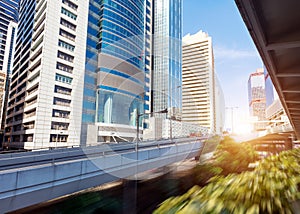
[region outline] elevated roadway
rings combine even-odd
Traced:
[[[16,210],[22,208],[52,199],[123,178],[127,178],[136,174],[175,163],[190,158],[197,156],[203,145],[205,139],[191,138],[146,142],[138,144],[133,143],[111,144],[105,144],[97,146],[82,148],[75,148],[32,152],[4,154],[0,156],[0,180],[1,184],[0,193],[0,213]]]

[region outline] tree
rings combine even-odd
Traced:
[[[253,148],[249,145],[245,143],[239,143],[235,142],[231,137],[226,136],[219,144],[214,154],[213,160],[216,167],[218,167],[222,168],[222,175],[226,175],[230,173],[240,173],[247,170],[250,163],[252,163],[258,160],[258,155]]]
[[[276,156],[271,156],[261,161],[259,165],[252,171],[248,171],[237,174],[230,174],[226,176],[217,176],[211,179],[209,184],[202,188],[196,186],[192,188],[184,195],[167,199],[154,213],[166,213],[170,214],[177,213],[245,213],[267,213],[271,214],[288,213],[293,213],[291,202],[300,199],[300,193],[298,187],[300,184],[300,148],[295,150],[285,151]]]

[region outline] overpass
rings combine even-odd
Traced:
[[[205,139],[191,138],[157,141],[144,142],[139,144],[132,143],[110,144],[104,144],[97,146],[81,148],[73,148],[21,153],[4,154],[0,156],[0,180],[1,184],[0,193],[0,213],[8,212],[46,201],[82,190],[131,176],[142,172],[172,164],[198,155]]]
[[[278,94],[281,102],[288,116],[294,131],[298,140],[300,139],[300,55],[300,15],[299,11],[300,5],[300,1],[296,0],[235,0],[237,6],[241,14],[251,36],[262,58]]]

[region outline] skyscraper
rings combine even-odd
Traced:
[[[1,122],[0,128],[1,136],[0,142],[2,142],[2,137],[5,121],[7,106],[8,93],[10,81],[10,76],[12,71],[12,67],[14,55],[14,51],[16,40],[16,36],[18,16],[18,6],[19,0],[5,0],[0,2],[0,21],[1,25],[0,32],[0,124]]]
[[[20,7],[20,30],[17,36],[17,44],[8,105],[8,114],[6,119],[5,138],[6,146],[17,148],[36,149],[54,147],[65,147],[82,144],[93,144],[99,142],[122,141],[129,141],[135,138],[137,124],[142,128],[144,119],[138,115],[162,110],[168,107],[171,117],[180,118],[181,106],[181,48],[182,26],[182,0],[148,0],[126,1],[122,0],[110,1],[95,0],[85,1],[62,0],[58,1],[37,1],[21,0]],[[151,90],[158,93],[151,94]]]
[[[94,142],[103,142],[132,140],[136,135],[136,115],[144,112],[145,82],[144,50],[145,42],[145,17],[144,13],[145,5],[144,1],[91,1],[90,5],[88,39],[87,45],[83,110],[83,121],[82,141],[88,144]],[[142,120],[139,121],[140,126]]]
[[[168,108],[169,112],[169,117],[180,119],[181,118],[182,98],[182,91],[181,87],[182,79],[182,16],[182,0],[154,0],[154,48],[153,52],[154,56],[153,66],[152,83],[153,98],[152,103],[152,111],[155,112]]]
[[[66,0],[56,1],[48,0],[42,1],[22,0],[20,4],[20,16],[14,65],[12,75],[9,97],[5,133],[5,145],[12,148],[36,149],[53,147],[79,145],[80,141],[81,123],[82,103],[83,95],[83,77],[87,32],[88,1],[74,1]]]
[[[266,120],[266,102],[265,81],[264,72],[263,68],[261,68],[256,70],[256,72],[250,74],[250,76],[248,82],[248,95],[250,114],[252,117],[256,117],[257,121],[254,125],[254,131],[257,131],[264,130],[266,126],[265,120]]]
[[[56,1],[36,1],[22,0],[20,10],[20,30],[17,37],[16,59],[12,75],[12,82],[9,95],[8,114],[6,121],[5,145],[12,148],[36,149],[54,147],[66,147],[83,144],[93,144],[99,142],[109,141],[132,140],[136,135],[136,115],[144,112],[144,103],[145,91],[150,82],[145,74],[145,58],[144,54],[145,38],[145,2],[140,0],[136,1],[103,1],[99,0],[81,1],[64,0]],[[138,123],[142,127],[142,118]]]
[[[14,24],[18,22],[18,4],[20,0],[4,0],[0,1],[0,21],[1,25],[0,32],[0,71],[6,72],[11,69],[10,68],[11,59],[13,55],[13,48],[14,38],[15,34],[16,24]],[[5,61],[5,59],[7,55],[7,59]]]
[[[144,96],[145,103],[144,110],[146,114],[150,113],[152,109],[151,108],[152,98],[151,91],[152,87],[151,85],[152,81],[153,67],[153,50],[154,48],[152,44],[153,44],[153,35],[154,27],[153,25],[154,21],[153,17],[154,15],[154,11],[153,9],[154,5],[154,1],[152,0],[146,0],[146,8],[145,15],[146,13],[145,30],[145,55],[144,53],[145,59],[145,98]],[[150,122],[146,119],[149,117],[145,117],[146,124],[145,122],[144,127],[147,128]]]
[[[224,121],[224,99],[222,90],[216,78],[214,70],[214,60],[212,42],[212,38],[206,33],[200,31],[193,35],[188,34],[183,39],[183,50],[182,73],[182,87],[183,92],[182,107],[182,121],[209,128],[211,133],[220,133],[223,131]]]

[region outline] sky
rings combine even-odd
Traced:
[[[233,115],[231,117],[231,110],[226,109],[226,118],[225,129],[231,129],[231,120],[233,116],[234,125],[234,130],[242,132],[250,128],[246,121],[249,120],[248,95],[247,88],[247,84],[250,73],[255,72],[256,69],[262,67],[262,61],[258,53],[240,14],[235,4],[234,0],[183,0],[183,35],[189,34],[194,34],[201,30],[207,33],[212,37],[215,60],[215,70],[224,93],[226,107],[239,107],[234,109]]]

